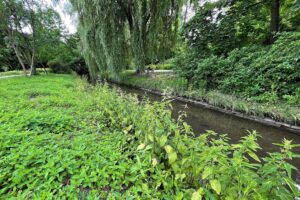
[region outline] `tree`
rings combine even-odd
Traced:
[[[116,74],[120,71],[122,67],[127,65],[126,60],[126,49],[132,52],[137,72],[139,73],[143,72],[145,67],[147,56],[151,55],[154,48],[152,44],[154,44],[159,34],[164,34],[166,38],[175,38],[178,27],[178,22],[179,14],[183,1],[177,1],[173,0],[169,1],[147,0],[136,1],[134,0],[119,0],[115,1],[111,0],[91,1],[71,0],[72,4],[79,14],[79,30],[84,56],[89,66],[91,74],[95,77],[95,73],[99,70],[102,74],[108,72]]]
[[[1,30],[5,33],[6,37],[5,39],[8,46],[13,49],[15,53],[20,64],[21,65],[25,75],[27,75],[27,71],[24,62],[22,54],[21,56],[20,44],[22,39],[22,30],[25,24],[26,24],[25,15],[25,11],[21,2],[18,2],[5,0],[0,3],[0,15],[1,19],[2,19],[0,24]]]
[[[35,65],[36,43],[36,31],[35,27],[37,22],[36,21],[35,14],[40,6],[34,0],[30,0],[14,1],[4,0],[1,5],[3,22],[1,27],[5,30],[7,37],[7,42],[9,46],[13,49],[24,72],[27,76],[27,72],[24,60],[27,58],[30,67],[29,74],[30,76],[35,74]],[[29,44],[26,48],[26,52],[32,51],[29,53],[21,53],[21,42]],[[25,28],[30,28],[30,33],[24,33]]]
[[[36,35],[37,37],[36,29],[36,25],[37,21],[36,16],[36,10],[38,10],[40,5],[38,5],[37,1],[33,0],[22,0],[22,2],[24,6],[28,13],[28,26],[30,27],[31,31],[31,50],[30,69],[29,75],[31,76],[36,74],[35,60],[36,52]]]
[[[242,0],[234,0],[230,1],[224,0],[220,0],[213,3],[208,2],[204,4],[196,6],[196,16],[186,26],[188,30],[194,26],[204,31],[200,34],[204,39],[207,35],[208,41],[220,42],[224,45],[229,44],[227,39],[222,39],[226,35],[230,36],[230,43],[236,41],[234,48],[250,44],[272,44],[276,39],[278,32],[299,30],[300,26],[300,14],[298,5],[298,1],[292,0],[287,0],[283,1],[279,0],[250,0],[246,1]],[[217,29],[212,30],[208,27],[217,27]],[[208,34],[209,30],[211,30],[209,36]],[[198,25],[195,21],[199,21]],[[212,16],[208,13],[213,13]],[[209,42],[204,45],[208,45]],[[218,20],[216,24],[216,19]]]
[[[7,46],[13,50],[25,74],[32,75],[36,74],[36,67],[40,65],[45,66],[50,60],[54,60],[60,56],[68,54],[62,52],[69,52],[66,42],[63,41],[67,39],[65,33],[65,29],[58,14],[51,8],[43,6],[40,1],[34,0],[5,0],[0,2],[0,16],[2,20],[0,22],[0,29],[5,39]],[[65,60],[71,61],[71,59],[66,58]],[[29,73],[27,72],[29,67]]]
[[[272,0],[271,11],[271,23],[270,28],[271,26],[271,32],[275,32],[275,33],[279,31],[280,15],[280,0]]]

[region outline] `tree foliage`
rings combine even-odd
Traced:
[[[256,44],[271,44],[275,33],[286,31],[298,31],[300,26],[299,9],[295,0],[280,1],[279,14],[278,12],[275,20],[272,14],[274,8],[271,6],[278,0],[272,0],[260,1],[256,0],[244,1],[240,0],[228,1],[220,0],[213,3],[208,2],[203,5],[196,8],[196,15],[184,26],[183,30],[184,36],[190,47],[203,57],[210,55],[227,55],[227,53],[235,48]]]
[[[2,47],[0,54],[0,62],[3,67],[6,66],[5,69],[18,69],[20,65],[26,74],[35,74],[35,67],[47,67],[48,61],[58,60],[67,63],[80,57],[80,54],[77,45],[69,46],[69,44],[73,37],[68,35],[58,13],[51,8],[42,4],[42,2],[34,0],[5,0],[0,2],[0,18],[1,16],[0,27],[1,32],[0,39],[0,47]],[[19,65],[14,62],[14,60],[19,61]]]
[[[258,45],[254,45],[236,49],[229,52],[227,57],[212,55],[205,58],[201,57],[196,57],[195,54],[183,54],[177,59],[178,73],[189,81],[193,88],[199,88],[209,90],[219,90],[227,94],[232,94],[243,97],[254,98],[260,101],[275,102],[284,99],[290,99],[290,103],[296,104],[300,103],[299,98],[300,84],[300,65],[299,61],[300,47],[300,33],[289,33],[285,32],[280,35],[275,43],[270,47],[263,47]]]
[[[107,72],[117,74],[124,66],[129,65],[132,58],[138,72],[142,72],[147,61],[155,59],[158,52],[164,52],[169,51],[174,46],[177,35],[179,14],[182,3],[181,1],[163,1],[151,0],[135,1],[131,0],[121,1],[104,0],[98,1],[87,0],[89,1],[71,0],[72,4],[78,12],[80,24],[79,31],[83,48],[83,53],[93,76],[99,71],[103,74]]]

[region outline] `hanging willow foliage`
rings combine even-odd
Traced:
[[[83,50],[83,54],[88,65],[92,78],[95,78],[98,73],[103,74],[110,74],[117,75],[123,67],[128,65],[132,56],[137,72],[143,72],[147,61],[157,57],[158,52],[169,51],[173,47],[176,42],[179,14],[184,0],[91,0],[71,0],[72,4],[77,11],[79,16],[79,33],[81,40]]]

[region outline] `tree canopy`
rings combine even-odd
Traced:
[[[107,0],[95,1],[89,0],[85,1],[77,0],[70,0],[79,14],[79,32],[83,49],[84,56],[90,68],[90,72],[94,75],[98,72],[103,74],[108,73],[117,74],[121,68],[130,64],[132,58],[138,72],[143,71],[146,63],[157,58],[157,53],[162,51],[164,52],[169,51],[174,46],[177,35],[179,14],[183,1],[164,1],[150,0],[136,1],[132,0],[118,1]]]
[[[65,62],[71,62],[72,57],[79,57],[79,51],[74,54],[73,49],[78,47],[68,48],[68,42],[70,37],[65,28],[58,13],[48,6],[44,5],[41,1],[33,0],[5,0],[0,2],[0,28],[1,32],[0,37],[0,64],[1,64],[0,68],[14,69],[18,69],[19,65],[23,69],[24,73],[31,75],[35,74],[35,68],[41,66],[46,67],[49,61],[58,60],[62,60]]]

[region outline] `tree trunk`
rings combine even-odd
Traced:
[[[30,75],[29,73],[30,77],[31,76],[36,74],[35,61],[34,63],[35,53],[35,47],[33,47],[33,50],[31,58]]]
[[[21,58],[21,57],[16,47],[13,45],[13,48],[15,53],[17,57],[19,62],[23,69],[24,75],[27,76],[27,73],[26,68],[22,59]]]
[[[275,40],[275,34],[279,32],[280,20],[280,0],[272,0],[271,4],[271,16],[270,33],[270,43],[272,44]]]
[[[33,10],[33,8],[30,14],[31,23],[32,31],[32,54],[31,59],[30,72],[30,76],[31,76],[36,74],[35,61],[35,52],[36,50],[35,46],[36,38],[35,21],[35,14]]]
[[[187,18],[189,6],[189,1],[187,1],[185,10],[183,24],[185,25],[187,22]]]
[[[145,70],[146,61],[145,48],[146,41],[145,40],[146,35],[145,24],[147,21],[146,22],[144,17],[143,15],[140,19],[138,15],[140,14],[141,10],[137,10],[140,8],[131,8],[130,11],[130,16],[128,21],[129,23],[130,34],[131,36],[133,46],[132,48],[135,61],[136,69],[136,73],[139,74],[143,73]]]
[[[143,73],[145,70],[146,60],[144,48],[144,42],[142,38],[141,34],[139,34],[135,36],[135,44],[133,45],[134,47],[134,55],[136,62],[137,67],[136,68],[136,72],[139,74]]]

